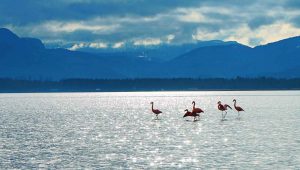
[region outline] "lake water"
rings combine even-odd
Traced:
[[[16,94],[0,94],[0,169],[10,169],[14,168],[29,169],[38,168],[67,169],[93,168],[130,169],[158,168],[165,169],[210,168],[239,169],[300,169],[300,91],[287,91],[219,92],[209,91],[211,92],[169,92],[105,93],[58,93]],[[221,113],[217,109],[217,101],[233,105],[232,100],[237,98],[237,104],[241,106],[246,110],[238,120],[236,111],[229,111],[226,117],[227,121],[221,121]],[[182,117],[186,108],[191,109],[193,100],[196,101],[196,106],[205,110],[200,121],[194,122]],[[154,101],[154,108],[158,108],[163,111],[158,120],[154,120],[155,116],[151,112],[150,101]]]

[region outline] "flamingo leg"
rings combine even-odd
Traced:
[[[222,119],[224,119],[223,112],[222,110]]]
[[[224,120],[227,114],[227,112],[225,110]]]

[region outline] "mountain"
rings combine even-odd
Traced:
[[[0,78],[57,80],[71,78],[91,78],[95,79],[132,78],[172,78],[176,77],[195,78],[208,78],[215,77],[230,78],[238,76],[247,77],[255,77],[262,76],[286,78],[300,77],[300,37],[295,37],[286,39],[276,42],[252,48],[235,42],[212,41],[204,42],[200,42],[196,44],[170,45],[165,45],[146,49],[146,47],[141,47],[135,51],[130,50],[118,51],[105,51],[95,53],[78,51],[72,51],[60,48],[56,49],[47,49],[39,39],[29,38],[20,38],[9,30],[4,28],[0,28]]]
[[[300,36],[291,38],[253,48],[248,47],[241,44],[233,44],[218,46],[214,46],[202,47],[195,49],[172,60],[166,64],[170,67],[166,72],[172,73],[176,77],[234,77],[238,76],[251,77],[265,76],[274,77],[282,77],[286,78],[299,77],[300,59]]]
[[[166,72],[172,73],[176,77],[195,77],[193,78],[203,77],[207,78],[210,77],[233,77],[238,75],[241,76],[247,76],[249,69],[248,67],[240,67],[245,64],[251,56],[250,54],[251,48],[240,44],[231,44],[229,45],[211,46],[203,47],[195,49],[172,60],[168,62],[169,68]]]
[[[258,46],[254,48],[254,52],[257,56],[253,59],[255,60],[259,60],[263,62],[257,63],[253,63],[256,64],[261,70],[259,71],[265,70],[272,74],[274,73],[283,72],[291,72],[290,70],[297,70],[294,68],[300,68],[300,36],[296,36],[298,37],[294,37],[278,41],[279,42],[270,43],[266,45]],[[288,77],[291,75],[285,75]],[[291,76],[293,75],[292,73]]]
[[[50,79],[57,80],[67,78],[74,78],[78,77],[91,78],[127,78],[129,73],[125,74],[119,71],[114,70],[116,60],[125,61],[127,62],[123,65],[130,65],[132,61],[127,59],[125,60],[121,57],[115,56],[109,57],[80,52],[75,52],[64,49],[45,49],[40,40],[29,38],[20,38],[8,30],[6,29],[0,29],[0,77],[18,78],[27,79]],[[142,62],[137,58],[135,63]]]
[[[95,48],[85,47],[78,50],[79,51],[88,52],[97,54],[108,53],[112,54],[115,53],[123,53],[138,57],[145,57],[159,61],[163,62],[171,60],[175,58],[196,48],[209,46],[224,45],[233,44],[237,43],[233,41],[229,41],[225,42],[220,40],[211,40],[209,41],[198,41],[193,43],[189,43],[178,45],[180,44],[170,45],[172,44],[151,45],[145,46],[141,45],[137,46],[132,43],[127,43],[123,47],[117,48]]]

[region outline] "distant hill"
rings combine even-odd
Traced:
[[[283,75],[285,74],[281,74],[280,78],[284,75],[284,77],[295,77],[295,75],[299,75],[300,65],[300,36],[296,36],[298,37],[294,37],[278,41],[279,42],[269,43],[270,44],[255,47],[253,51],[254,53],[253,64],[258,65],[256,66],[260,68],[261,69],[256,71],[264,72],[265,70],[265,75],[274,76],[280,75],[276,73],[288,73],[290,74]],[[257,62],[257,61],[261,61],[262,62]]]
[[[171,72],[175,74],[174,76],[179,77],[206,77],[204,78],[211,77],[226,77],[243,76],[247,76],[250,69],[252,69],[248,67],[244,67],[251,55],[250,53],[252,49],[249,47],[239,44],[229,44],[231,45],[213,46],[203,47],[195,49],[172,60],[168,64],[170,68],[167,72]]]
[[[217,77],[226,78],[230,78],[238,76],[247,77],[256,77],[261,76],[287,78],[300,77],[300,37],[293,37],[276,42],[252,48],[235,42],[212,41],[204,42],[200,42],[196,44],[170,45],[155,47],[141,47],[135,51],[106,51],[93,53],[89,52],[72,51],[65,49],[47,49],[40,40],[32,38],[20,38],[9,30],[4,28],[0,28],[0,78],[34,79],[51,80],[57,80],[71,78],[121,79],[130,78],[174,78],[178,77],[191,78],[212,78]]]
[[[120,48],[93,48],[87,47],[79,49],[77,50],[79,51],[88,52],[97,54],[106,53],[114,54],[117,53],[130,54],[131,56],[142,57],[146,57],[146,58],[164,62],[164,61],[168,61],[173,59],[177,57],[194,49],[201,47],[211,46],[222,45],[235,44],[238,42],[231,41],[223,42],[225,41],[217,40],[212,40],[208,41],[199,41],[192,43],[180,44],[182,45],[176,44],[171,44],[151,45],[145,46],[141,45],[137,46],[129,43],[124,46]]]
[[[167,61],[168,68],[165,72],[171,73],[176,77],[203,77],[207,78],[212,77],[225,77],[230,78],[238,76],[249,77],[257,77],[262,76],[288,78],[299,77],[300,63],[300,36],[291,38],[253,48],[240,44],[235,44],[201,47],[184,54],[168,62]]]
[[[76,52],[64,49],[45,49],[40,40],[29,38],[20,38],[7,29],[2,28],[0,31],[0,77],[26,79],[46,79],[55,80],[67,78],[110,78],[127,78],[133,76],[137,76],[140,74],[139,69],[143,68],[153,62],[150,62],[142,58],[127,56],[120,56],[120,54],[110,55],[106,54],[98,55],[82,52]]]

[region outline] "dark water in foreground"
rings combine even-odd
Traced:
[[[24,169],[39,168],[127,168],[141,169],[146,168],[178,169],[195,168],[282,169],[300,169],[300,91],[232,92],[156,92],[122,93],[78,93],[0,94],[0,169],[20,168]],[[231,105],[233,97],[237,99],[239,105],[247,111],[241,114],[241,119],[237,119],[237,112],[229,111],[226,121],[220,121],[221,114],[216,108],[216,102],[220,100]],[[192,107],[191,102],[195,100],[197,106],[205,110],[200,122],[187,121],[182,118],[184,109]],[[154,116],[149,109],[151,100],[155,103],[154,107],[164,111],[159,120],[153,120]]]

